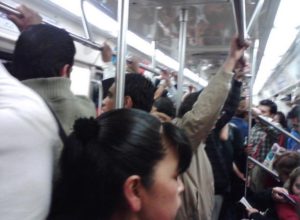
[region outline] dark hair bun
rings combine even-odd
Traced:
[[[99,129],[99,126],[97,122],[94,118],[81,118],[77,120],[76,119],[74,126],[74,132],[77,138],[82,141],[85,142],[86,142],[96,137],[98,133]]]

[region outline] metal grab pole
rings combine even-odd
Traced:
[[[153,69],[150,67],[142,63],[139,63],[139,67],[143,69],[151,72],[157,75],[160,75],[160,72],[154,69]]]
[[[181,9],[180,19],[179,48],[178,61],[179,59],[179,69],[177,83],[177,92],[176,109],[177,115],[181,102],[181,100],[183,92],[183,79],[185,63],[186,40],[187,31],[188,11],[189,10],[182,8],[184,9]]]
[[[246,28],[246,19],[245,4],[245,0],[233,0],[233,9],[236,26],[236,28],[238,32],[238,37],[240,45],[243,45],[247,37]]]
[[[118,16],[119,30],[118,41],[117,62],[117,69],[115,81],[116,85],[116,98],[115,107],[118,108],[123,108],[124,104],[125,79],[125,70],[126,60],[125,55],[127,47],[126,37],[128,28],[129,5],[129,0],[118,0]]]
[[[300,144],[300,139],[297,138],[292,135],[288,132],[282,128],[267,120],[263,117],[262,116],[258,116],[258,119],[264,123],[270,126],[271,126],[282,133],[291,138],[299,144]]]
[[[256,70],[256,62],[258,50],[259,44],[259,40],[255,40],[253,51],[252,61],[251,68],[251,78],[249,88],[249,107],[248,124],[248,133],[247,144],[249,144],[250,136],[251,136],[252,118],[252,110],[253,102],[252,104],[253,87],[256,74],[255,72]]]
[[[85,12],[84,7],[84,2],[87,0],[81,0],[80,4],[81,8],[82,16],[81,18],[84,29],[85,34],[87,39],[91,41],[93,41],[91,32],[89,26],[88,22],[87,21]]]
[[[82,37],[69,32],[68,31],[69,35],[73,38],[73,40],[91,48],[98,50],[102,50],[102,46]],[[13,14],[20,17],[24,16],[19,12],[19,11],[8,5],[2,2],[0,2],[0,11],[2,11],[7,14]],[[41,21],[45,24],[53,26],[60,28],[60,27],[54,25],[45,21]]]
[[[258,19],[259,15],[259,14],[263,6],[264,2],[264,0],[259,0],[254,11],[252,16],[247,27],[246,32],[249,34],[252,29],[255,22]]]
[[[249,106],[248,125],[248,131],[247,144],[249,145],[250,138],[251,134],[252,120],[252,107],[253,103],[252,102],[253,86],[255,78],[256,72],[255,74],[256,68],[256,62],[259,44],[259,40],[255,40],[254,44],[252,60],[251,69],[251,78],[249,88]],[[246,172],[245,176],[246,178],[246,182],[244,190],[244,195],[246,198],[247,194],[247,186],[249,171],[248,165],[249,161],[248,157],[246,163]]]
[[[156,66],[156,42],[154,39],[151,43],[152,49],[153,49],[153,53],[151,59],[152,57],[151,64],[152,68],[155,68]]]

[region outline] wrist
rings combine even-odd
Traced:
[[[236,62],[236,60],[234,58],[230,57],[228,57],[225,61],[223,65],[224,70],[227,72],[233,72]]]

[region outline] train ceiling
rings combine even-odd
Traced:
[[[173,58],[177,60],[178,56],[179,17],[181,8],[187,8],[189,12],[187,32],[186,66],[201,77],[208,80],[216,71],[222,63],[227,54],[229,42],[236,31],[233,10],[231,1],[227,0],[130,0],[129,23],[129,29],[144,39],[150,42],[155,41],[156,47]],[[251,39],[260,39],[260,45],[258,55],[258,65],[261,59],[280,0],[266,0],[258,19],[251,33],[249,33]],[[116,19],[117,19],[117,0],[94,0],[99,7],[107,14]],[[250,19],[257,4],[258,0],[246,0],[246,23],[248,24]]]

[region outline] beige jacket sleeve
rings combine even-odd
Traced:
[[[196,150],[198,146],[200,146],[201,141],[205,140],[205,139],[213,127],[218,117],[222,107],[228,95],[230,89],[233,73],[229,72],[226,72],[221,68],[218,73],[213,77],[206,88],[202,92],[199,96],[192,109],[184,115],[181,122],[181,126],[186,132],[189,137],[192,144],[194,150]]]

